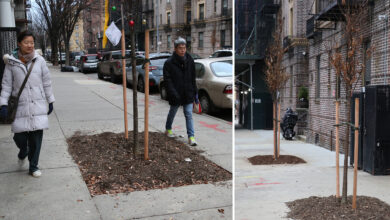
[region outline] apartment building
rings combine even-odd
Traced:
[[[285,87],[280,93],[282,109],[289,107],[299,111],[302,124],[298,126],[299,133],[306,135],[307,141],[334,150],[335,142],[334,128],[335,120],[335,97],[339,94],[341,99],[340,120],[344,122],[348,122],[345,95],[345,89],[343,83],[338,84],[335,71],[330,61],[330,54],[336,44],[344,45],[343,27],[345,23],[340,14],[341,1],[335,0],[290,0],[282,2],[281,7],[284,24],[283,35],[285,48],[289,49],[284,58],[283,65],[290,78]],[[389,25],[388,18],[390,6],[389,1],[384,0],[370,1],[366,4],[367,18],[361,25],[363,29],[364,44],[361,49],[359,57],[360,62],[364,62],[366,67],[365,74],[361,76],[353,92],[361,92],[366,85],[389,85],[388,62],[389,47],[387,42]],[[307,87],[309,94],[309,104],[306,109],[300,106],[298,94],[301,87]],[[370,57],[365,56],[363,52],[373,45],[374,51]],[[346,139],[345,129],[340,129],[341,145]],[[362,4],[362,0],[351,0],[346,2],[354,6]]]
[[[70,44],[70,51],[74,52],[75,51],[84,51],[85,49],[84,44],[84,40],[83,38],[84,34],[83,15],[81,15],[78,20],[78,21],[75,25],[74,30],[71,37],[69,44]]]
[[[89,0],[90,6],[83,10],[82,17],[83,26],[82,29],[83,29],[82,35],[84,50],[93,52],[101,48],[101,44],[99,40],[102,36],[104,25],[105,13],[104,15],[105,7],[104,9],[105,4],[105,0]]]
[[[184,1],[174,0],[148,0],[143,2],[143,14],[148,23],[151,38],[150,47],[153,52],[161,51],[173,51],[173,41],[180,36],[186,39],[188,43],[188,48],[189,52],[197,54],[203,57],[207,57],[215,51],[219,49],[228,48],[232,48],[232,1],[228,0],[188,0]]]

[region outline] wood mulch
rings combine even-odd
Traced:
[[[280,155],[279,158],[275,159],[274,160],[273,155],[257,155],[247,159],[251,162],[252,165],[263,165],[282,164],[293,164],[306,163],[304,160],[298,157],[290,155]]]
[[[172,138],[168,138],[163,133],[149,132],[149,156],[150,160],[145,161],[143,156],[144,136],[143,132],[139,134],[139,140],[137,156],[133,157],[133,133],[129,131],[129,140],[124,139],[124,133],[117,134],[115,133],[107,132],[95,135],[84,135],[77,133],[73,136],[67,139],[70,154],[78,165],[85,181],[92,196],[103,194],[109,194],[174,187],[196,184],[205,184],[233,179],[231,173],[210,161],[200,154],[202,152],[191,147],[184,143]]]
[[[286,203],[291,210],[286,217],[297,220],[336,220],[340,219],[347,220],[390,220],[390,206],[386,203],[376,198],[364,196],[357,196],[357,206],[356,210],[352,209],[352,196],[349,196],[347,204],[342,204],[335,196],[323,197],[312,197],[301,199]]]

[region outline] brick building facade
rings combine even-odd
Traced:
[[[304,122],[298,127],[299,133],[305,134],[308,142],[317,144],[326,148],[333,149],[335,145],[334,125],[335,121],[335,96],[337,91],[336,86],[336,73],[330,62],[329,53],[336,43],[343,44],[343,33],[342,29],[346,22],[330,19],[321,21],[320,17],[326,15],[333,8],[329,6],[339,7],[340,1],[332,0],[291,0],[283,2],[281,8],[285,27],[283,32],[285,45],[293,45],[285,55],[283,63],[286,71],[291,77],[281,92],[281,99],[282,109],[289,107],[298,110]],[[386,0],[369,1],[367,8],[368,14],[366,23],[362,24],[364,36],[364,44],[361,52],[373,45],[374,51],[371,57],[359,56],[360,61],[366,63],[366,74],[359,81],[354,91],[359,93],[365,85],[389,84],[388,64],[389,60],[389,45],[385,42],[389,37],[387,32],[389,28],[388,15],[390,2]],[[301,86],[307,87],[309,91],[309,105],[308,109],[297,108],[299,90]],[[340,119],[343,123],[348,121],[346,117],[347,113],[345,101],[345,89],[342,82],[340,88],[341,103],[340,108]],[[341,145],[345,140],[345,129],[340,129]],[[311,24],[315,24],[312,28]]]
[[[147,0],[143,2],[143,13],[151,32],[150,35],[151,40],[150,47],[152,52],[157,52],[157,47],[158,41],[162,43],[159,46],[159,51],[173,51],[173,41],[180,36],[187,40],[190,52],[195,53],[203,57],[207,57],[212,54],[215,50],[222,49],[227,47],[232,48],[232,0],[188,0],[184,1],[174,0]],[[157,25],[159,35],[157,41]]]

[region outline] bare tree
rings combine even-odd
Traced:
[[[58,65],[58,47],[60,35],[61,23],[61,19],[63,8],[63,1],[65,0],[37,0],[35,1],[38,7],[41,17],[43,17],[46,23],[47,31],[48,34],[50,39],[52,52],[51,53],[51,57],[53,65]]]
[[[269,90],[272,96],[274,108],[274,115],[277,116],[278,98],[278,93],[284,86],[286,82],[289,78],[285,71],[284,67],[282,65],[283,58],[284,54],[288,51],[288,48],[283,48],[282,39],[282,35],[283,21],[281,17],[281,12],[279,12],[277,16],[276,28],[273,33],[273,41],[267,49],[266,54],[265,62],[266,66],[265,75],[265,80],[267,84]],[[279,156],[277,152],[277,142],[281,140],[277,140],[277,118],[275,116],[273,126],[274,124],[274,157],[275,159]]]
[[[332,54],[330,58],[332,66],[335,70],[337,77],[341,77],[346,93],[345,92],[346,104],[346,120],[349,121],[351,116],[351,103],[352,93],[361,75],[364,74],[365,67],[365,63],[360,60],[362,53],[366,53],[367,56],[371,56],[370,49],[362,52],[364,42],[363,39],[363,25],[367,16],[367,0],[366,0],[358,5],[346,5],[345,1],[341,8],[343,20],[344,18],[346,23],[342,27],[344,44],[338,43],[331,52]],[[343,182],[342,191],[342,202],[347,203],[347,188],[348,166],[349,145],[351,124],[347,123],[345,127],[344,156]],[[337,95],[335,99],[338,99]]]
[[[88,6],[89,6],[88,1],[82,0],[63,0],[64,2],[63,1],[64,8],[62,12],[61,27],[61,33],[64,41],[66,57],[66,65],[70,65],[70,46],[69,42],[74,30],[75,25],[78,21],[81,12]]]

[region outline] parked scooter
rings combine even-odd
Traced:
[[[296,133],[295,134],[294,128],[298,120],[298,116],[297,113],[293,112],[291,108],[287,108],[285,115],[283,117],[282,121],[280,125],[283,133],[283,137],[287,140],[292,140]]]

